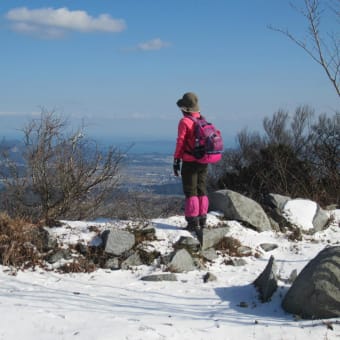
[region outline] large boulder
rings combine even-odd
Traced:
[[[284,206],[282,214],[291,224],[303,231],[310,233],[314,233],[323,230],[327,228],[329,224],[329,217],[328,213],[324,210],[315,202],[307,199],[302,199],[298,198],[287,201]],[[303,210],[304,214],[299,213]]]
[[[123,254],[132,248],[135,244],[135,235],[130,232],[125,230],[121,230],[117,229],[118,230],[108,230],[103,233],[102,236],[105,246],[105,252],[117,256],[119,256]]]
[[[298,276],[284,298],[282,306],[287,312],[299,315],[304,318],[310,319],[340,317],[340,246],[324,248],[313,260],[311,260]]]
[[[173,255],[169,264],[168,267],[171,272],[178,273],[186,272],[191,271],[196,269],[193,259],[189,253],[186,249],[181,249],[176,251]]]
[[[253,200],[246,197],[236,192],[229,190],[219,190],[214,192],[209,195],[209,210],[221,211],[226,219],[231,220],[235,220],[248,223],[252,228],[260,232],[272,230],[270,221],[268,217],[262,208],[258,203]]]

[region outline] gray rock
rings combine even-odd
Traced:
[[[277,244],[269,243],[263,243],[259,245],[261,246],[260,247],[266,252],[269,252],[279,247],[278,246]]]
[[[250,225],[256,230],[260,232],[265,231],[271,230],[271,225],[268,217],[260,205],[256,202],[240,194],[230,190],[221,190],[213,192],[209,196],[209,209],[212,210],[222,211],[224,213],[224,217],[229,220],[237,220],[243,222],[245,222]]]
[[[179,240],[174,244],[174,248],[177,249],[186,249],[191,253],[198,252],[201,246],[199,241],[193,237],[181,236]]]
[[[340,246],[336,246],[326,248],[307,264],[295,280],[283,300],[282,306],[287,312],[296,314],[304,318],[311,319],[339,317],[340,313]]]
[[[146,281],[177,281],[177,278],[175,274],[171,273],[167,274],[160,274],[148,275],[141,278],[141,280]]]
[[[116,256],[120,256],[121,255],[132,248],[135,244],[135,238],[134,234],[124,230],[110,230],[104,238],[103,236],[105,247],[105,252]]]
[[[213,247],[230,231],[230,227],[224,227],[220,228],[213,228],[211,229],[205,228],[202,230],[201,239],[201,248],[202,250],[206,250]]]
[[[208,261],[212,261],[216,259],[217,257],[218,259],[218,255],[215,250],[216,249],[211,248],[206,250],[201,251],[201,253],[200,253],[202,257],[203,258]]]
[[[328,225],[329,221],[329,216],[318,204],[317,209],[312,222],[315,232],[321,231],[325,229]]]
[[[269,203],[272,207],[276,208],[282,212],[285,205],[290,199],[291,201],[291,197],[277,194],[271,193],[267,196]]]
[[[140,256],[138,252],[135,252],[131,255],[121,263],[121,269],[128,269],[135,266],[139,266],[143,264],[143,263]]]
[[[254,284],[258,291],[260,295],[260,298],[262,302],[266,302],[270,300],[273,294],[277,289],[278,286],[277,281],[277,272],[274,258],[272,255],[269,260],[267,265],[264,270],[258,277],[254,282]]]
[[[177,251],[176,251],[169,264],[168,267],[171,272],[176,272],[178,273],[191,271],[196,269],[193,259],[189,253],[186,249],[181,249]]]
[[[119,270],[120,268],[119,259],[117,258],[111,258],[107,260],[104,265],[104,268],[114,270]]]

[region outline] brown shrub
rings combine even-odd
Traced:
[[[59,268],[59,271],[63,273],[90,273],[96,270],[96,264],[92,263],[86,259],[82,258],[78,258],[69,263],[67,263],[63,265]]]
[[[37,233],[33,233],[34,229],[39,227],[28,222],[22,219],[12,219],[5,213],[0,213],[0,262],[2,265],[26,268],[41,264],[41,256],[40,254],[41,242],[38,242]]]
[[[238,250],[241,245],[240,241],[232,237],[227,237],[227,236],[220,240],[220,241],[215,247],[215,249],[227,254],[230,256],[239,256]]]

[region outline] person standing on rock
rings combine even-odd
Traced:
[[[183,115],[178,124],[178,131],[173,167],[175,176],[181,175],[183,190],[185,197],[185,218],[188,223],[186,229],[190,231],[196,231],[198,227],[205,228],[206,224],[209,201],[208,201],[206,184],[207,180],[208,165],[197,162],[197,159],[193,156],[192,151],[194,148],[195,140],[194,121],[189,117],[200,118],[201,116],[198,102],[198,98],[195,93],[189,92],[184,94],[182,98],[177,101],[177,105],[180,109]]]

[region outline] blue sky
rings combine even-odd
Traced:
[[[263,116],[270,116],[279,109],[292,111],[300,105],[310,104],[318,113],[325,112],[332,113],[339,108],[339,98],[319,66],[299,48],[282,35],[269,29],[267,25],[288,28],[299,36],[305,36],[305,24],[301,16],[290,7],[288,0],[110,0],[38,0],[32,1],[0,0],[0,39],[1,43],[0,70],[0,136],[14,136],[29,119],[40,113],[42,108],[55,111],[66,116],[78,126],[83,120],[91,137],[115,141],[121,138],[129,140],[147,139],[152,140],[175,139],[180,114],[175,102],[187,91],[197,92],[202,113],[220,127],[226,141],[230,144],[241,129],[247,127],[251,130],[261,130]],[[327,16],[323,22],[330,24]],[[294,1],[297,5],[303,1]]]

